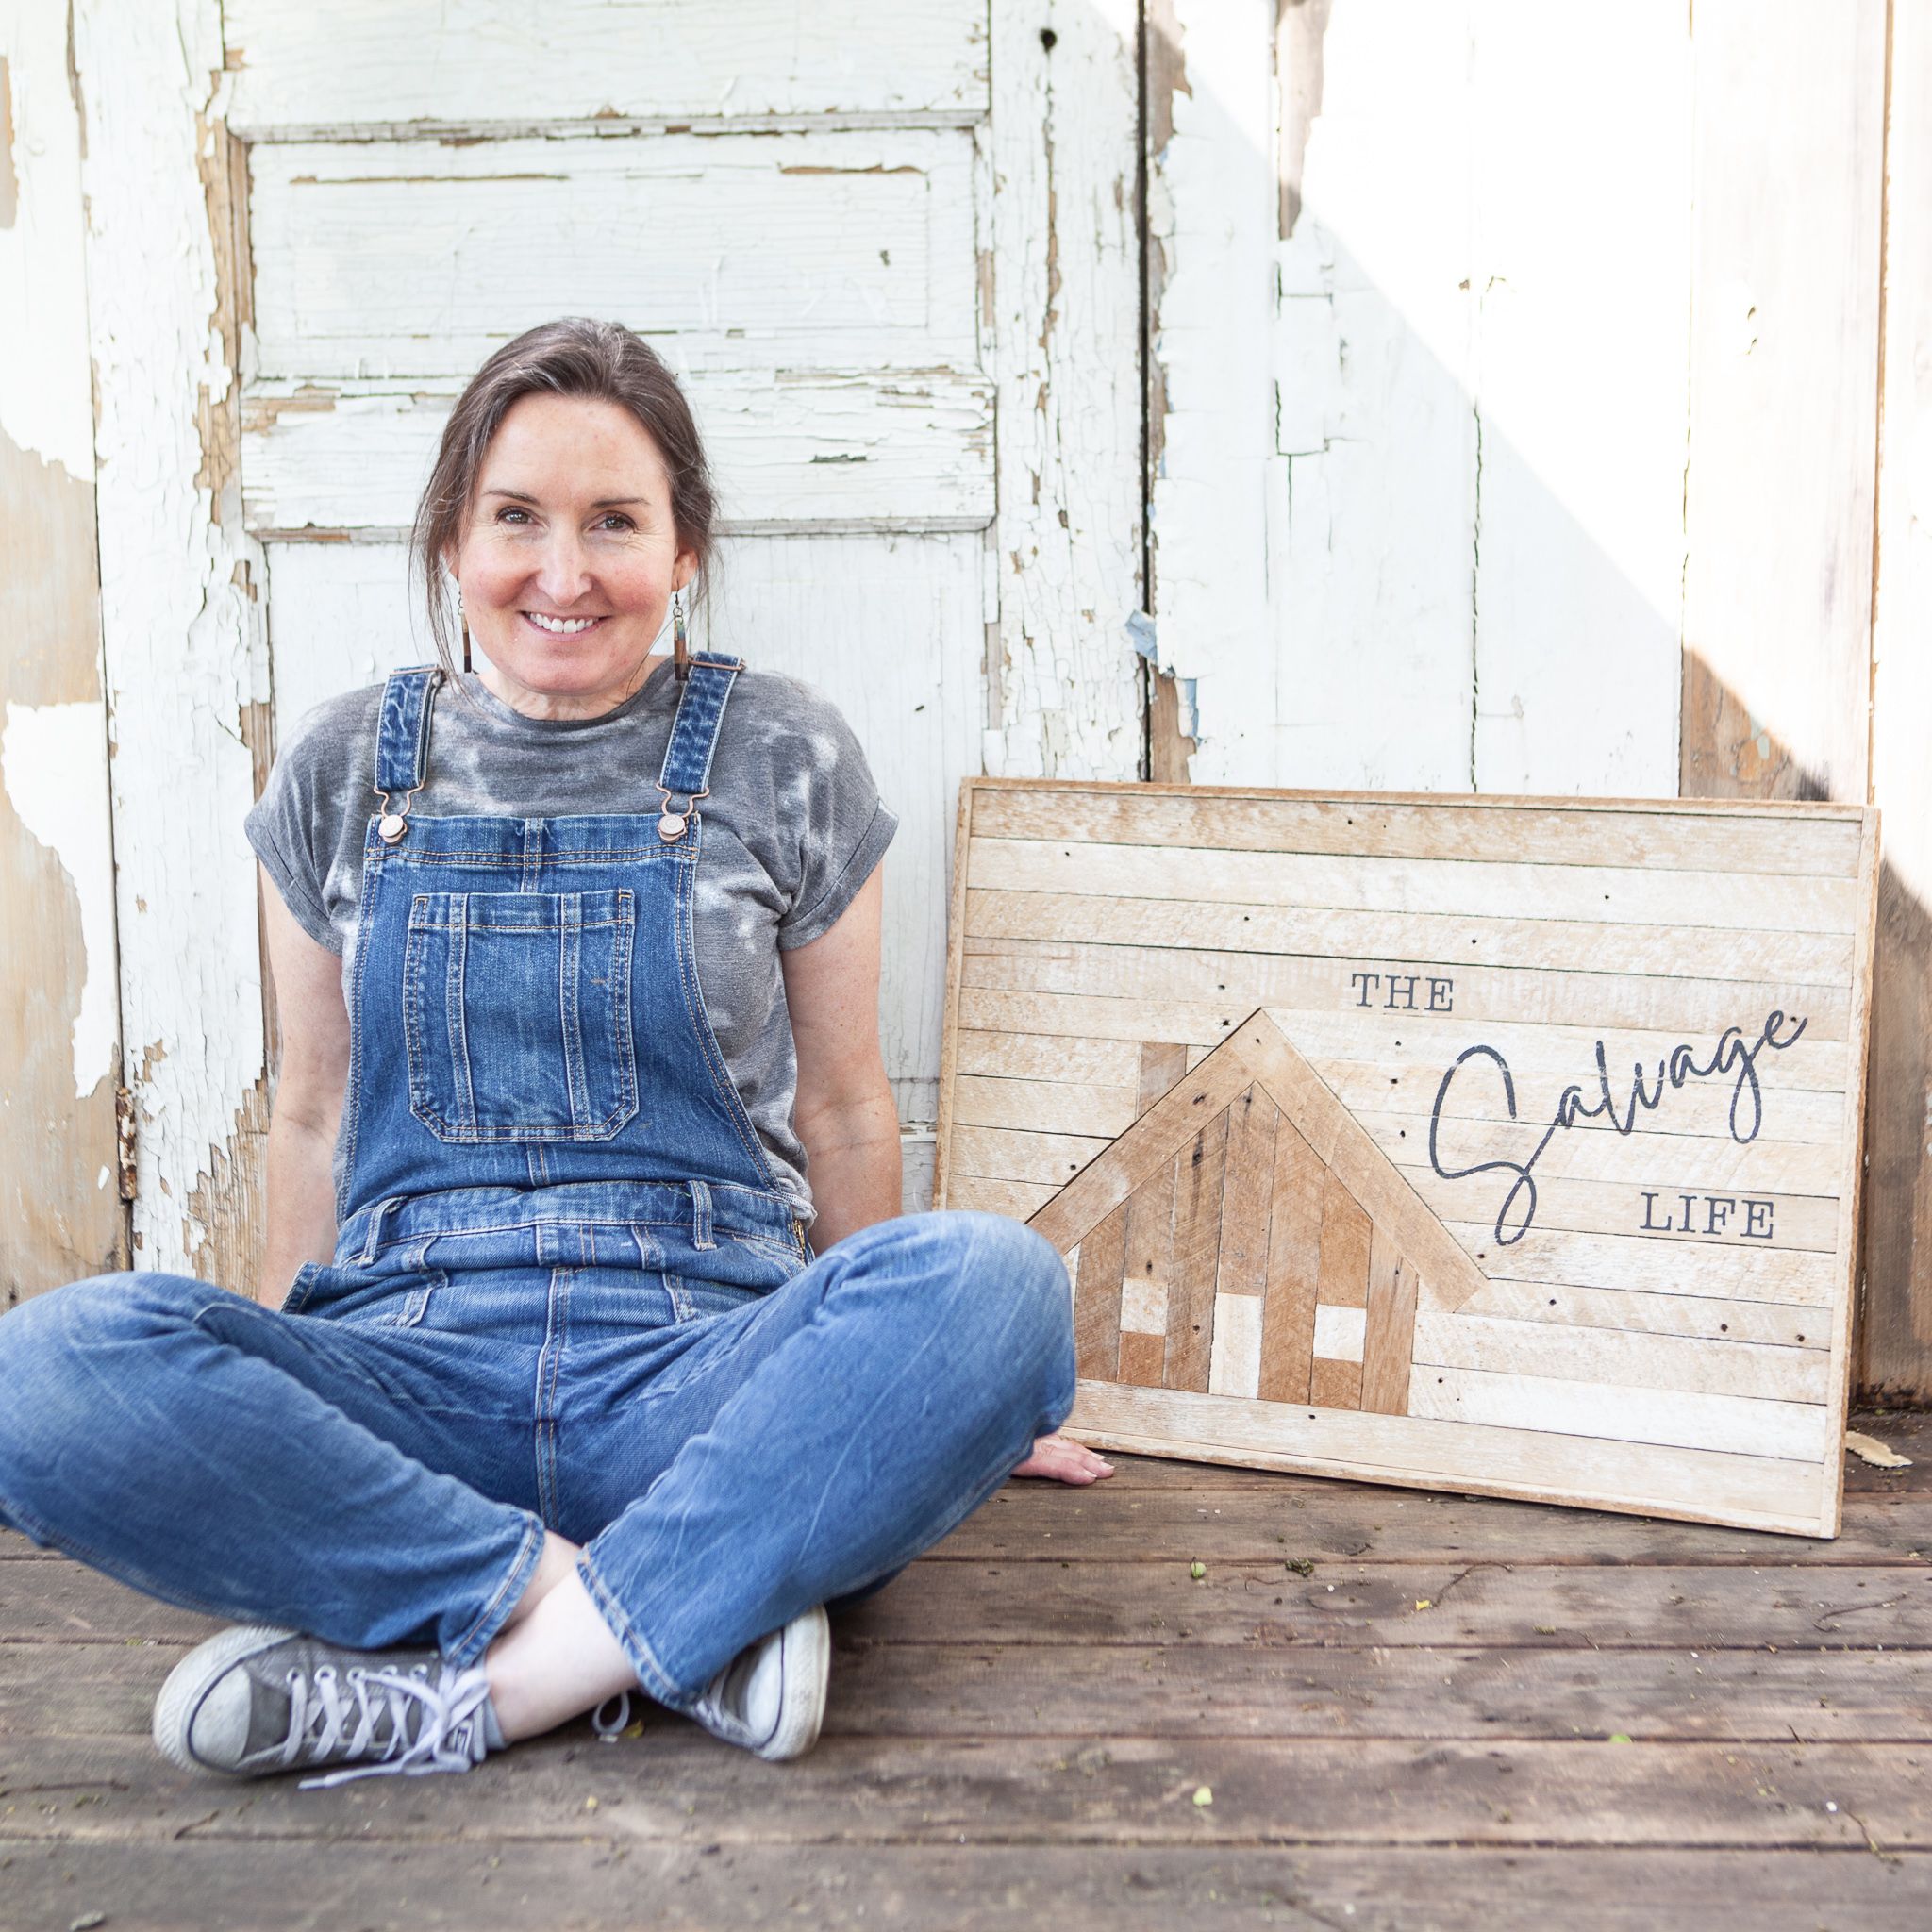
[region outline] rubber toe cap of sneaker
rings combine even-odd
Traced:
[[[197,1705],[188,1725],[186,1742],[192,1757],[211,1767],[225,1769],[238,1765],[246,1753],[253,1701],[252,1690],[246,1672],[235,1667],[220,1677]]]

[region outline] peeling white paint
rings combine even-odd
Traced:
[[[1343,0],[1274,10],[1177,0],[1183,89],[1172,100],[1173,140],[1150,159],[1150,228],[1165,270],[1152,350],[1166,390],[1154,497],[1155,589],[1161,667],[1198,677],[1200,743],[1192,778],[1399,789],[1668,793],[1675,791],[1691,223],[1689,31],[1681,4],[1637,0],[1607,52],[1577,17],[1520,0]]]
[[[247,55],[236,96],[236,125],[255,138],[344,123],[467,125],[542,118],[565,124],[627,118],[882,113],[961,115],[984,111],[986,15],[984,0],[897,0],[889,8],[799,7],[794,0],[741,0],[725,8],[709,0],[548,0],[541,9],[507,8],[500,0],[338,0],[326,8],[291,4],[289,0],[225,0],[229,40]]]
[[[978,529],[994,509],[992,386],[970,365],[971,352],[927,337],[899,346],[902,357],[933,358],[926,370],[884,370],[856,358],[853,368],[790,371],[778,381],[770,368],[696,371],[683,379],[714,472],[725,529],[773,525]],[[244,508],[250,531],[265,539],[316,529],[387,540],[407,530],[451,405],[470,370],[427,381],[324,384],[307,379],[248,383],[243,421]],[[962,367],[937,366],[950,353]]]
[[[997,646],[990,671],[986,770],[1003,774],[1123,779],[1138,777],[1141,742],[1141,677],[1123,625],[1141,602],[1137,231],[1134,177],[1137,116],[1136,8],[1125,0],[993,0],[991,14],[992,116],[989,152],[991,223],[979,244],[991,250],[991,321],[985,351],[998,376],[999,518],[991,583],[998,615]]]
[[[13,810],[35,839],[53,853],[74,887],[80,908],[84,976],[72,1031],[75,1095],[84,1099],[113,1068],[118,1027],[116,1000],[112,857],[103,711],[99,704],[86,702],[27,707],[8,702],[0,740],[0,779]]]
[[[67,84],[65,10],[46,0],[0,0],[0,57],[6,59],[13,142],[10,157],[0,157],[0,167],[10,166],[19,192],[14,222],[0,231],[0,340],[9,350],[0,360],[0,434],[85,483],[92,475],[92,415],[86,358],[73,350],[88,337],[81,231],[75,214],[81,197],[79,118]]]
[[[249,581],[259,579],[259,553],[242,534],[240,491],[231,468],[219,495],[204,481],[203,413],[219,422],[235,380],[218,332],[215,255],[199,162],[210,159],[224,58],[218,0],[75,0],[75,45],[90,138],[82,176],[89,207],[88,285],[99,416],[96,447],[104,646],[110,719],[124,1039],[140,1124],[134,1226],[144,1266],[190,1266],[212,1231],[189,1212],[198,1182],[232,1154],[236,1124],[265,1065],[254,869],[241,827],[255,789],[242,710],[268,696],[267,660]]]
[[[1165,374],[1167,409],[1161,428],[1159,467],[1152,482],[1153,579],[1160,669],[1194,679],[1197,747],[1188,768],[1194,782],[1278,782],[1283,699],[1276,690],[1282,667],[1270,606],[1268,559],[1275,397],[1271,351],[1275,282],[1273,247],[1277,190],[1274,171],[1273,9],[1215,0],[1180,0],[1173,10],[1185,64],[1186,87],[1173,95],[1173,138],[1149,162],[1149,224],[1166,263],[1150,352]]]

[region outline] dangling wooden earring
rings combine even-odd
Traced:
[[[673,604],[674,637],[674,675],[680,682],[688,677],[690,667],[688,648],[684,591],[680,589],[674,591]]]
[[[461,627],[462,652],[462,669],[467,674],[472,671],[471,639],[460,589],[457,591],[457,608]]]

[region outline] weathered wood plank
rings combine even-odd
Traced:
[[[1108,1735],[1090,1774],[1069,1778],[1065,1740],[825,1739],[800,1763],[766,1774],[685,1721],[660,1721],[617,1747],[534,1745],[486,1762],[463,1780],[461,1830],[478,1843],[582,1839],[591,1797],[627,1843],[823,1844],[828,1837],[874,1845],[957,1842],[995,1816],[1024,1819],[1033,1843],[1255,1844],[1291,1827],[1298,1842],[1368,1846],[1431,1843],[1602,1846],[1833,1847],[1923,1849],[1932,1836],[1932,1778],[1921,1745],[1559,1741],[1341,1740],[1165,1739]],[[302,1792],[291,1778],[255,1782],[237,1791],[159,1768],[148,1743],[95,1739],[46,1740],[37,1755],[37,1776],[72,1787],[53,1812],[19,1810],[8,1823],[18,1840],[170,1842],[184,1828],[237,1845],[308,1832],[416,1845],[449,1835],[449,1811],[395,1782]],[[1211,1789],[1212,1806],[1189,1803],[1199,1785]]]
[[[941,1640],[879,1641],[842,1635],[835,1649],[825,1737],[953,1739],[1105,1735],[1109,1732],[1162,1738],[1483,1738],[1489,1740],[1600,1739],[1619,1731],[1649,1740],[1921,1742],[1932,1719],[1932,1652],[1716,1649],[1591,1650],[1569,1633],[1563,1648],[1342,1648],[1303,1643],[1257,1657],[1239,1646],[1171,1641],[1093,1648],[989,1645]],[[147,1736],[156,1692],[185,1647],[175,1642],[137,1648],[0,1643],[0,1732],[31,1754],[30,1739]]]
[[[1317,1304],[1313,1349],[1316,1355],[1328,1359],[1360,1362],[1363,1358],[1367,1321],[1367,1307]]]
[[[1795,986],[1841,984],[1851,973],[1853,947],[1848,937],[1808,934],[1731,934],[1719,942],[1707,932],[1678,926],[1612,926],[1574,921],[1372,912],[1191,901],[1087,897],[1050,892],[975,889],[969,893],[968,913],[974,933],[989,938],[1196,948],[1321,958],[1591,973],[1612,956],[1625,972],[1676,977],[1775,981]]]
[[[1577,1380],[1431,1364],[1434,1373],[1416,1375],[1411,1386],[1410,1415],[1623,1441],[1649,1442],[1747,1456],[1788,1457],[1811,1467],[1824,1461],[1833,1421],[1823,1402],[1757,1398]]]
[[[962,1174],[955,1171],[941,1206],[1005,1214],[1023,1221],[1028,1220],[1054,1199],[1059,1189],[1053,1183],[1039,1184],[991,1179]]]
[[[1361,1407],[1362,1365],[1359,1359],[1343,1359],[1324,1357],[1317,1351],[1312,1357],[1308,1403],[1318,1409],[1351,1411]]]
[[[1126,1331],[1121,1336],[1119,1381],[1133,1386],[1155,1388],[1163,1385],[1166,1370],[1166,1338],[1164,1331],[1158,1333],[1148,1331]]]
[[[1282,1120],[1277,1130],[1267,1279],[1264,1295],[1260,1369],[1257,1393],[1265,1400],[1297,1402],[1307,1399],[1311,1371],[1325,1192],[1325,1167],[1291,1123]]]
[[[1411,1368],[1411,1351],[1417,1325],[1418,1279],[1414,1263],[1403,1257],[1388,1231],[1377,1227],[1372,1240],[1362,1360],[1361,1407],[1391,1415],[1407,1413]]]
[[[1123,1202],[1082,1239],[1074,1304],[1074,1335],[1078,1374],[1110,1380],[1118,1372],[1126,1216],[1128,1204]]]
[[[1220,1208],[1228,1135],[1228,1115],[1224,1108],[1202,1125],[1177,1158],[1174,1201],[1173,1271],[1169,1292],[1164,1386],[1174,1390],[1205,1391],[1208,1388],[1214,1307],[1213,1292],[1221,1234]],[[1174,1091],[1183,1094],[1200,1084],[1191,1079]]]
[[[1691,37],[1694,97],[1690,215],[1699,287],[1690,331],[1690,437],[1684,486],[1683,683],[1679,790],[1685,794],[1867,799],[1872,600],[1888,9],[1877,0],[1856,0],[1819,23],[1800,5],[1779,4],[1703,13]],[[1796,463],[1792,486],[1765,515],[1759,480]],[[1828,258],[1835,270],[1821,277],[1809,266]]]
[[[121,1064],[106,696],[101,682],[92,411],[88,347],[79,105],[71,87],[71,51],[64,13],[41,8],[14,10],[0,48],[0,892],[8,932],[0,1001],[0,1062],[8,1067],[8,1100],[0,1133],[0,1306],[75,1278],[126,1266],[127,1228],[119,1182],[115,1100]]]
[[[1164,1164],[1137,1187],[1126,1202],[1127,1228],[1124,1280],[1146,1297],[1147,1334],[1158,1329],[1162,1340],[1159,1350],[1151,1350],[1148,1344],[1137,1344],[1138,1357],[1143,1366],[1163,1370],[1168,1300],[1174,1279],[1174,1218],[1179,1178],[1178,1158]],[[1158,1373],[1150,1377],[1142,1373],[1123,1378],[1159,1387],[1164,1375]]]
[[[963,1074],[955,1078],[956,1120],[960,1126],[1023,1128],[1029,1131],[1060,1132],[1111,1140],[1132,1124],[1137,1115],[1137,1096],[1134,1088],[1004,1078],[993,1079]]]
[[[1426,962],[1379,958],[1377,974],[1348,970],[1349,962],[1261,953],[1224,953],[1120,943],[1090,944],[972,937],[965,947],[965,985],[1083,993],[1155,1001],[1215,991],[1242,1004],[1301,1013],[1345,1015],[1373,1040],[1377,1026],[1402,1039],[1433,1040],[1448,1029],[1467,1032],[1471,1024],[1675,1033],[1678,1040],[1746,1028],[1754,1041],[1773,1011],[1781,1016],[1776,1036],[1814,1049],[1845,1040],[1850,1002],[1845,989],[1616,974],[1469,967],[1432,980]],[[1447,1022],[1427,1012],[1429,1000],[1454,998],[1457,1020]],[[1386,1001],[1371,979],[1401,987],[1404,999]]]
[[[1512,866],[1483,861],[1384,859],[1379,858],[1090,843],[1065,847],[1050,840],[1001,840],[980,833],[970,849],[969,883],[974,887],[1130,898],[1153,896],[1241,903],[1286,903],[1360,910],[1470,915],[1508,901],[1517,881]],[[1552,918],[1648,925],[1671,924],[1755,931],[1845,934],[1855,929],[1859,910],[1853,879],[1751,876],[1574,864],[1539,869],[1536,888]]]
[[[1041,1133],[961,1125],[954,1128],[954,1170],[958,1174],[1061,1186],[1112,1144],[1108,1138],[1086,1135]]]
[[[1138,779],[1143,731],[1141,666],[1121,629],[1124,613],[1144,608],[1145,499],[1141,463],[1141,304],[1139,8],[1132,0],[1058,1],[1043,14],[1036,0],[993,0],[984,10],[992,106],[990,125],[979,139],[981,366],[996,373],[998,521],[988,545],[988,644],[983,723],[989,727],[990,763],[1008,774]]]
[[[1215,1286],[1217,1294],[1260,1295],[1267,1278],[1272,1199],[1275,1167],[1275,1137],[1281,1112],[1262,1089],[1253,1085],[1237,1097],[1229,1108],[1226,1156],[1220,1212],[1222,1228]]]
[[[1142,1094],[1141,1110],[1160,1095],[1144,1091],[1150,1056],[1156,1057],[1159,1072],[1165,1073],[1172,1057],[1186,1049],[1108,1040],[1086,1040],[960,1028],[958,1071],[966,1074],[1087,1083],[1101,1086],[1136,1086]],[[1186,1070],[1184,1058],[1174,1065],[1174,1079],[1180,1078]]]
[[[1262,1302],[1258,1293],[1216,1293],[1213,1303],[1213,1323],[1208,1387],[1217,1394],[1252,1397],[1257,1393],[1260,1365]]]
[[[1507,1247],[1497,1245],[1492,1224],[1453,1221],[1444,1224],[1494,1278],[1533,1282],[1558,1281],[1588,1288],[1767,1300],[1830,1310],[1836,1291],[1833,1257],[1810,1251],[1747,1249],[1707,1241],[1657,1241],[1634,1231],[1628,1234],[1578,1233],[1537,1226]]]
[[[1790,1195],[1756,1185],[1738,1191],[1697,1190],[1692,1183],[1662,1179],[1669,1157],[1662,1153],[1647,1186],[1642,1182],[1538,1179],[1532,1229],[1590,1235],[1638,1236],[1656,1241],[1717,1243],[1782,1254],[1805,1252],[1828,1257],[1840,1252],[1840,1202],[1829,1196]],[[1463,1220],[1493,1210],[1512,1236],[1521,1226],[1526,1197],[1519,1195],[1503,1218],[1512,1178],[1507,1171],[1499,1177],[1465,1176],[1460,1170],[1474,1164],[1450,1132],[1441,1135],[1441,1157],[1457,1164],[1457,1178],[1446,1179],[1424,1166],[1403,1166],[1399,1171],[1423,1200],[1443,1220]],[[1495,1252],[1494,1220],[1489,1247]]]
[[[1144,1391],[1082,1381],[1068,1432],[1103,1448],[1324,1474],[1348,1474],[1400,1486],[1451,1488],[1469,1493],[1516,1493],[1541,1500],[1588,1500],[1594,1507],[1813,1534],[1823,1533],[1823,1469],[1806,1461],[1491,1424],[1474,1427],[1428,1416],[1339,1415],[1296,1405],[1237,1401],[1174,1390]]]
[[[252,156],[250,219],[259,381],[323,384],[465,376],[503,341],[555,313],[555,271],[506,278],[498,272],[506,246],[536,247],[571,270],[582,312],[618,316],[675,337],[680,370],[947,368],[969,372],[978,361],[973,142],[968,133],[947,128],[892,127],[763,134],[739,139],[671,131],[637,139],[263,144]],[[736,244],[718,258],[593,248],[614,221],[697,231],[728,224]],[[436,277],[409,274],[427,249],[442,263]]]
[[[1368,1215],[1332,1168],[1325,1170],[1323,1188],[1320,1254],[1316,1301],[1329,1306],[1366,1308],[1373,1228]]]
[[[1653,1390],[1674,1390],[1819,1404],[1828,1401],[1830,1362],[1821,1336],[1814,1336],[1815,1347],[1769,1346],[1738,1339],[1696,1340],[1475,1314],[1467,1306],[1451,1316],[1424,1311],[1412,1324],[1415,1363]]]
[[[255,142],[317,130],[413,123],[412,131],[482,125],[831,114],[983,115],[987,105],[984,8],[954,0],[915,0],[883,23],[868,60],[854,61],[845,28],[835,14],[802,21],[787,7],[756,0],[723,21],[699,0],[656,0],[626,32],[614,32],[602,0],[566,0],[547,10],[541,27],[490,0],[462,0],[425,16],[403,0],[348,0],[325,18],[262,0],[225,0],[226,27],[239,53],[228,118]]]
[[[1641,1133],[1625,1137],[1600,1124],[1585,1124],[1553,1138],[1535,1162],[1537,1176],[1657,1185],[1666,1168],[1671,1180],[1705,1191],[1759,1188],[1782,1194],[1833,1195],[1840,1178],[1840,1150],[1829,1141],[1806,1143],[1770,1140],[1768,1133],[1741,1143],[1721,1129],[1717,1135],[1666,1135],[1661,1120],[1651,1120]],[[1549,1122],[1457,1119],[1444,1111],[1444,1121],[1453,1120],[1455,1164],[1504,1158],[1523,1160],[1533,1153]],[[1399,1168],[1427,1166],[1429,1114],[1357,1108],[1357,1117]],[[1782,1113],[1787,1096],[1780,1095],[1773,1111]]]
[[[976,828],[987,838],[1152,845],[1558,866],[1602,866],[1854,878],[1859,866],[1857,812],[1769,811],[1727,815],[1721,858],[1710,838],[1710,813],[1724,814],[1723,804],[1659,815],[1648,800],[1469,798],[1411,800],[1197,785],[1182,788],[1144,785],[1126,790],[1019,787],[990,777],[980,781]]]
[[[1473,18],[1464,100],[1470,128],[1467,391],[1479,443],[1469,606],[1473,634],[1471,781],[1482,790],[1669,794],[1675,791],[1687,406],[1685,358],[1693,305],[1690,187],[1692,38],[1705,22],[1649,8],[1607,46],[1562,10],[1531,7]],[[1634,147],[1626,165],[1606,165],[1609,141]],[[1606,262],[1641,259],[1642,272],[1604,276]],[[1579,72],[1577,86],[1551,88],[1552,72]],[[1707,284],[1694,291],[1700,307],[1720,298]]]
[[[993,512],[991,387],[970,367],[888,371],[867,368],[700,367],[691,372],[687,390],[726,510],[719,522],[724,532],[872,525],[914,531],[979,527]],[[250,383],[242,415],[245,527],[262,541],[352,536],[358,541],[399,540],[413,517],[416,498],[461,383],[448,376],[364,381],[304,377]],[[644,325],[640,295],[612,291],[610,308]],[[301,334],[287,346],[299,355],[309,339]]]
[[[1497,1562],[1513,1566],[1675,1565],[1703,1568],[1745,1567],[1768,1578],[1784,1570],[1923,1563],[1932,1557],[1932,1509],[1922,1492],[1854,1494],[1839,1539],[1805,1539],[1484,1498],[1435,1494],[1121,1456],[1114,1474],[1092,1491],[1066,1495],[1026,1481],[1011,1483],[923,1559],[1059,1562],[1073,1559],[1186,1564],[1194,1558],[1254,1561],[1270,1555],[1285,1563],[1353,1561],[1398,1566]]]
[[[1462,1315],[1654,1335],[1824,1350],[1832,1345],[1828,1324],[1821,1323],[1815,1307],[1572,1287],[1554,1283],[1493,1280],[1457,1313]]]
[[[960,1009],[973,1026],[1118,1042],[1139,1040],[1152,1025],[1185,1034],[1191,1057],[1226,1039],[1243,1016],[1238,1001],[1148,1001],[1089,994],[1013,991],[966,986],[957,994]],[[1337,1015],[1274,1009],[1308,1045],[1308,1057],[1351,1111],[1373,1108],[1418,1110],[1425,1121],[1441,1079],[1439,1065],[1419,1072],[1414,1059],[1349,1058]],[[1802,1040],[1778,1058],[1778,1108],[1759,1136],[1765,1144],[1836,1144],[1844,1133],[1844,1060],[1825,1043]],[[1515,1049],[1527,1057],[1511,1070],[1548,1076],[1552,1104],[1565,1083],[1593,1075],[1597,1032],[1524,1029]],[[1691,1083],[1671,1096],[1671,1110],[1645,1132],[1724,1134],[1731,1096],[1729,1088]],[[1666,1034],[1623,1033],[1620,1047],[1647,1060],[1646,1084],[1655,1085],[1651,1069],[1682,1041]],[[1479,1103],[1473,1084],[1467,1094],[1454,1088],[1441,1116],[1495,1121],[1495,1099],[1486,1090]],[[1391,1029],[1388,1041],[1372,1032],[1370,1045],[1380,1052],[1411,1036]]]
[[[1787,1912],[1843,1917],[1865,1932],[1920,1932],[1932,1859],[1912,1852],[1875,1857],[1863,1848],[1777,1850],[1381,1848],[1368,1860],[1356,1848],[1146,1847],[1125,1859],[1113,1844],[1043,1846],[1005,1841],[944,1845],[789,1846],[634,1843],[607,1825],[574,1843],[523,1843],[495,1862],[473,1842],[425,1842],[350,1855],[339,1841],[127,1843],[0,1840],[20,1914],[31,1924],[67,1924],[76,1895],[161,1932],[242,1932],[259,1924],[263,1896],[326,1897],[345,1923],[373,1923],[406,1901],[412,1924],[438,1932],[520,1932],[534,1902],[567,1903],[571,1924],[588,1932],[618,1932],[636,1924],[638,1894],[651,1897],[652,1923],[666,1932],[708,1932],[723,1923],[772,1924],[780,1911],[833,1932],[875,1925],[912,1904],[957,1932],[1005,1932],[1020,1900],[1030,1909],[1119,1932],[1165,1932],[1210,1900],[1217,1917],[1278,1915],[1285,1902],[1321,1921],[1380,1925],[1481,1923],[1492,1932],[1546,1932],[1549,1900],[1561,1896],[1573,1932],[1651,1932],[1674,1912],[1710,1932],[1749,1932]]]
[[[1163,1641],[1181,1630],[1195,1646],[1267,1647],[1293,1642],[1430,1649],[1475,1644],[1664,1647],[1679,1652],[1757,1646],[1924,1650],[1932,1645],[1932,1564],[1784,1569],[1504,1564],[1325,1564],[1306,1579],[1274,1563],[1224,1559],[1195,1580],[1187,1561],[1116,1571],[1105,1563],[1028,1568],[1022,1589],[1000,1564],[918,1566],[852,1612],[851,1633],[888,1641],[927,1638],[940,1626],[958,1641],[1042,1645]]]
[[[1188,1070],[1187,1049],[1183,1043],[1165,1041],[1144,1041],[1140,1050],[1138,1087],[1138,1112],[1144,1112],[1184,1077]]]

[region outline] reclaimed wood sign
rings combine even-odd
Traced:
[[[935,1201],[1026,1219],[1065,1254],[1074,1285],[1079,1393],[1068,1432],[1097,1446],[1832,1536],[1838,1532],[1876,866],[1876,813],[1831,805],[1434,798],[974,778],[960,796]]]

